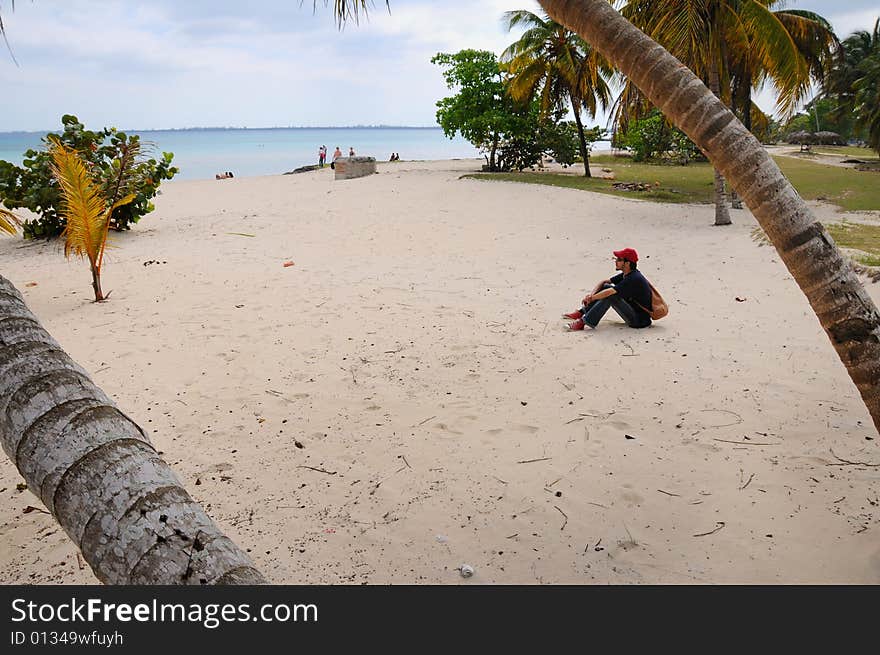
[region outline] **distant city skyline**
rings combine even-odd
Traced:
[[[330,7],[280,0],[266,0],[255,6],[233,0],[153,0],[149,3],[120,0],[37,0],[11,8],[9,0],[0,0],[0,10],[17,66],[8,52],[0,52],[0,83],[4,97],[0,132],[60,130],[62,114],[74,114],[91,129],[112,126],[139,131],[196,128],[348,127],[367,126],[435,127],[436,101],[448,94],[439,68],[429,62],[433,54],[471,48],[502,52],[520,33],[507,33],[500,24],[503,12],[518,9],[542,12],[535,0],[444,0],[392,0],[390,14],[381,0],[377,0],[367,19],[338,30]],[[828,18],[842,39],[856,29],[870,29],[880,12],[877,0],[801,0],[784,3],[788,8],[812,10]],[[773,94],[765,89],[756,99],[765,111],[773,111]],[[605,115],[587,121],[605,125]]]

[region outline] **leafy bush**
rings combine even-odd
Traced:
[[[26,208],[40,217],[23,223],[24,238],[47,238],[59,235],[66,225],[60,211],[62,195],[51,169],[52,158],[48,151],[31,149],[25,153],[22,167],[0,160],[0,199],[9,209]],[[62,134],[49,134],[42,140],[47,143],[50,136],[57,138],[62,144],[75,151],[84,161],[92,178],[108,200],[119,190],[110,188],[119,177],[116,173],[130,153],[138,151],[141,146],[138,136],[129,136],[113,127],[91,132],[73,115],[64,115],[61,120],[64,127]],[[132,163],[127,192],[134,194],[134,200],[128,205],[117,207],[112,214],[109,226],[119,231],[127,229],[155,208],[151,200],[155,196],[162,180],[171,180],[179,170],[171,165],[173,153],[162,153],[162,158],[141,160]]]
[[[682,131],[668,123],[659,110],[655,109],[645,117],[630,124],[629,128],[621,140],[623,145],[633,151],[633,161],[642,161],[661,158],[668,158],[683,166],[695,159],[703,157],[698,148]]]

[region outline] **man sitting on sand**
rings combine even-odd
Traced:
[[[616,270],[620,272],[609,279],[600,281],[589,295],[585,297],[581,308],[568,314],[564,314],[564,318],[575,319],[568,327],[571,331],[583,330],[586,326],[595,329],[609,308],[613,308],[630,328],[643,328],[651,325],[650,312],[652,308],[652,296],[649,282],[637,268],[638,254],[632,247],[613,252]]]

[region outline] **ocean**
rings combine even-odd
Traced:
[[[397,152],[402,160],[429,160],[480,157],[479,151],[461,137],[447,139],[440,128],[353,127],[347,128],[199,129],[144,131],[132,130],[125,133],[140,135],[141,141],[153,145],[156,156],[163,152],[174,152],[173,164],[181,170],[174,180],[199,179],[213,179],[215,174],[231,170],[236,176],[254,176],[280,174],[305,165],[317,164],[319,146],[327,145],[329,160],[337,145],[346,156],[351,146],[358,155],[374,156],[378,161],[388,161],[392,152]],[[41,139],[47,132],[0,133],[0,159],[21,165],[24,151],[42,147]]]

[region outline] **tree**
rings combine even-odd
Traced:
[[[629,124],[627,131],[617,142],[632,150],[634,161],[640,161],[663,157],[669,155],[679,164],[686,165],[700,153],[696,146],[686,135],[669,123],[659,110],[654,109],[645,117]]]
[[[835,97],[825,97],[820,95],[805,105],[803,111],[799,112],[786,121],[781,132],[786,135],[801,131],[813,132],[822,131],[830,131],[838,133],[848,140],[858,138],[863,134],[855,128],[854,120],[851,113],[842,111]]]
[[[151,444],[145,432],[119,409],[43,328],[12,284],[0,275],[0,438],[3,448],[27,482],[29,489],[38,496],[77,546],[99,580],[107,584],[261,584],[265,581],[248,556],[220,531],[198,503],[192,499]]]
[[[47,148],[43,150],[27,150],[22,167],[18,167],[8,162],[0,161],[0,200],[11,209],[24,207],[39,215],[39,219],[24,222],[25,238],[52,237],[64,232],[65,222],[59,211],[62,203],[60,188],[53,179],[52,158],[48,151],[48,144],[53,140],[58,140],[77,153],[87,166],[90,175],[101,188],[105,201],[110,201],[118,179],[116,174],[129,151],[142,149],[138,135],[130,136],[113,128],[105,128],[97,132],[88,130],[75,116],[66,115],[62,117],[63,131],[59,134],[49,134],[44,138]],[[130,169],[127,176],[130,190],[134,195],[132,202],[117,207],[112,213],[110,226],[117,230],[129,229],[130,225],[154,209],[152,199],[156,194],[162,181],[172,179],[179,170],[171,165],[173,153],[163,153],[160,159],[139,159],[128,163]]]
[[[570,102],[578,132],[580,151],[586,177],[591,177],[587,140],[581,118],[581,112],[584,108],[591,117],[595,115],[598,102],[603,109],[607,107],[611,92],[604,76],[611,74],[610,67],[579,37],[563,26],[545,16],[541,18],[528,10],[506,12],[503,16],[509,31],[521,25],[528,28],[519,39],[505,50],[501,58],[511,76],[508,82],[508,93],[519,102],[538,96],[542,117],[546,117],[563,107],[566,101]]]
[[[812,60],[808,60],[804,53],[821,53],[821,48],[815,42],[817,34],[827,35],[823,27],[791,12],[773,12],[770,8],[778,0],[629,0],[622,11],[624,15],[699,75],[719,98],[729,100],[731,74],[736,70],[744,81],[739,85],[750,88],[757,79],[771,78],[779,89],[781,106],[787,110],[800,99],[809,87]],[[715,181],[716,197],[716,225],[730,224],[723,178],[716,169]],[[789,29],[798,34],[802,34],[802,51]],[[751,101],[749,92],[747,115],[751,116]],[[817,28],[810,32],[809,25]]]
[[[496,155],[502,135],[508,128],[509,119],[513,109],[513,103],[506,98],[503,79],[494,52],[467,49],[454,54],[438,53],[430,61],[443,67],[443,76],[449,89],[459,91],[453,96],[444,98],[437,102],[437,120],[447,137],[451,138],[457,133],[481,150],[489,153],[488,163],[490,170],[496,170]]]
[[[840,56],[831,67],[823,88],[823,95],[835,101],[837,106],[831,117],[838,119],[852,116],[856,129],[867,135],[867,141],[874,150],[880,153],[880,18],[875,23],[872,32],[862,30],[852,34],[842,42]]]
[[[134,185],[131,176],[138,152],[138,141],[125,145],[111,184],[110,197],[105,200],[105,195],[91,178],[85,164],[75,151],[64,146],[58,139],[50,141],[51,168],[62,194],[61,215],[65,220],[65,256],[76,255],[88,258],[92,275],[92,282],[96,303],[105,299],[101,286],[101,268],[112,214],[115,209],[133,201],[136,195],[128,190]]]
[[[443,75],[448,87],[458,93],[437,102],[437,121],[450,139],[458,132],[487,155],[488,169],[494,171],[512,168],[522,169],[537,163],[544,148],[540,140],[542,119],[536,102],[515,102],[507,92],[506,80],[494,53],[487,51],[463,50],[455,54],[439,53],[430,60],[443,67]]]
[[[880,314],[847,260],[763,147],[716,95],[709,90],[696,75],[662,47],[626,20],[605,0],[538,0],[552,18],[580,35],[632,80],[639,89],[698,145],[744,199],[809,302],[870,412],[876,428],[880,431]]]

